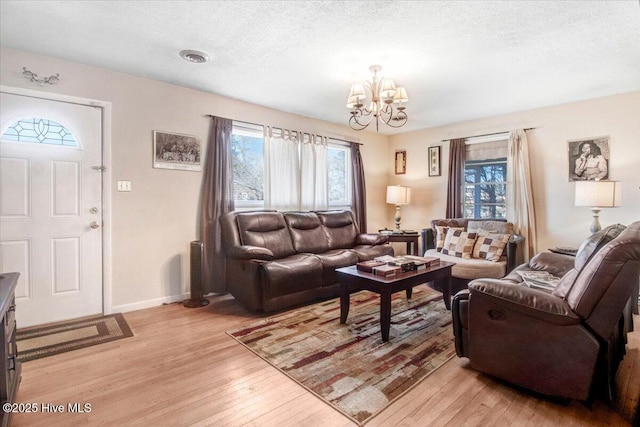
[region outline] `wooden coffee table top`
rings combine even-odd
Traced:
[[[396,275],[386,277],[373,274],[373,273],[364,272],[357,269],[355,265],[336,269],[335,271],[353,276],[384,283],[392,283],[416,276],[422,275],[445,268],[455,265],[455,263],[443,261],[440,261],[440,263],[436,265],[428,267],[425,269],[401,273],[397,273]]]

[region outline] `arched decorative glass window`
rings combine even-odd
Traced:
[[[78,144],[70,130],[55,121],[41,118],[30,118],[17,121],[6,129],[2,136],[2,140],[64,146],[69,147],[78,147]]]

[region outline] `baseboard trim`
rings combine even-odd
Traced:
[[[132,303],[115,306],[113,306],[111,312],[114,313],[122,313],[144,309],[149,308],[160,306],[164,304],[169,304],[183,301],[186,299],[190,298],[190,293],[186,293],[184,294],[176,295],[159,298]]]

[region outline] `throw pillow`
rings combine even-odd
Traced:
[[[512,235],[506,234],[492,234],[490,233],[478,238],[475,244],[473,252],[473,258],[484,259],[495,262],[498,262],[503,253],[507,243]]]
[[[436,226],[436,251],[441,252],[444,245],[446,235],[449,229],[450,230],[465,230],[463,229],[465,228],[461,227]]]
[[[465,259],[470,259],[472,254],[477,235],[476,233],[470,233],[460,230],[449,229],[446,235],[444,244],[441,253]]]

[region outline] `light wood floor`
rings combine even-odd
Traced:
[[[12,426],[130,425],[143,426],[306,426],[351,426],[355,424],[226,335],[225,331],[235,329],[260,317],[243,310],[230,296],[212,297],[210,306],[189,310],[178,303],[124,314],[134,333],[134,337],[25,363],[16,402],[64,404],[90,403],[91,413],[61,413],[13,414]],[[494,380],[467,367],[466,360],[455,357],[368,423],[366,427],[443,425],[454,426],[540,426],[630,425],[614,409],[599,401],[590,409],[580,403],[561,404],[534,396]],[[629,351],[620,370],[619,387],[636,400],[640,387],[640,322],[636,315],[636,332],[630,335]]]

